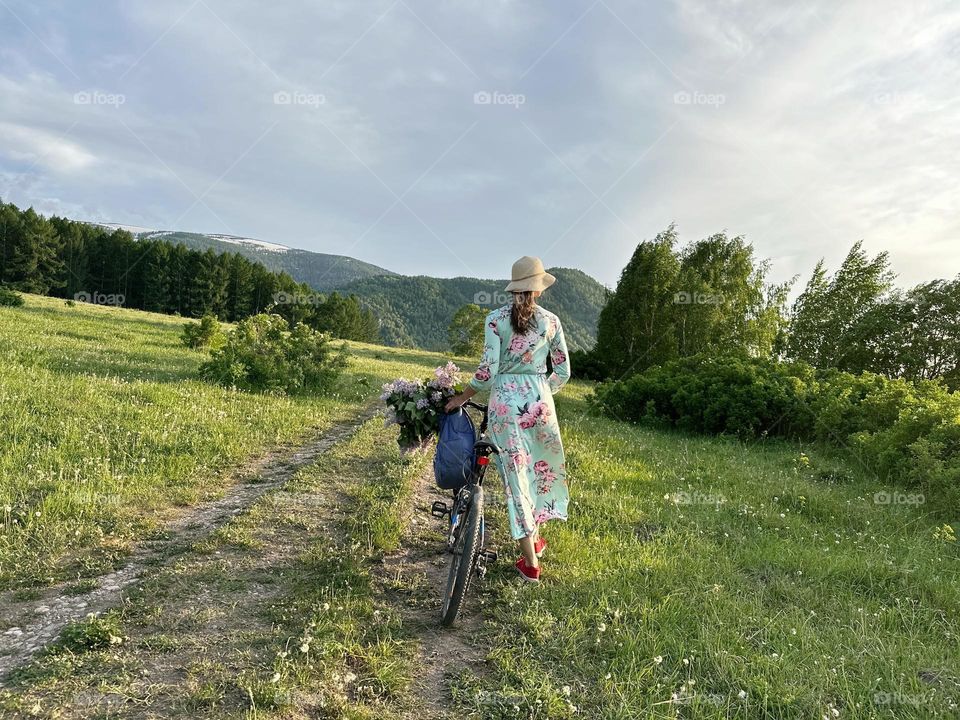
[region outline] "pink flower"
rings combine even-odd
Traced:
[[[479,382],[484,382],[490,379],[491,375],[490,371],[489,366],[485,365],[478,366],[475,376]]]
[[[558,365],[563,364],[566,360],[566,355],[562,351],[558,350],[553,353],[552,359],[554,365]]]
[[[549,465],[546,461],[542,460],[538,461],[534,464],[534,470],[537,474],[541,474],[545,471],[549,469]]]
[[[496,402],[491,405],[491,410],[493,415],[501,417],[509,415],[509,410],[508,406],[504,403],[500,402]]]
[[[510,456],[515,469],[519,469],[525,467],[529,464],[531,458],[529,454],[524,451],[520,451]]]
[[[534,427],[536,423],[536,416],[530,413],[531,412],[526,412],[521,415],[519,419],[519,424],[521,428],[528,429]]]
[[[518,335],[514,335],[511,339],[509,346],[509,351],[511,354],[520,355],[524,353],[529,347],[529,342],[525,337]]]

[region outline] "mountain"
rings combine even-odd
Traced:
[[[473,303],[490,310],[508,302],[509,296],[503,289],[509,281],[461,277],[445,278],[400,275],[384,268],[344,256],[318,253],[254,239],[229,235],[156,230],[116,224],[92,223],[111,229],[126,229],[138,239],[153,239],[176,243],[198,250],[212,249],[216,253],[238,253],[275,271],[285,271],[296,281],[306,283],[320,292],[336,291],[342,294],[355,294],[377,315],[381,325],[381,334],[386,344],[436,350],[447,350],[447,328],[456,310],[464,304]],[[553,267],[550,272],[557,276],[557,283],[543,294],[541,304],[561,317],[570,349],[588,349],[594,345],[599,314],[606,301],[606,288],[581,270]]]
[[[138,239],[160,239],[198,250],[212,249],[217,254],[231,252],[240,254],[249,259],[259,262],[272,271],[285,272],[299,282],[306,282],[320,292],[328,292],[360,278],[395,274],[390,270],[346,256],[319,253],[249,238],[222,234],[209,234],[175,231],[153,230],[141,227],[102,223],[94,223],[106,228],[128,230]]]
[[[509,280],[487,280],[467,277],[443,278],[392,275],[356,280],[339,288],[339,292],[356,294],[377,316],[381,323],[381,334],[387,344],[444,351],[448,346],[447,328],[456,310],[464,304],[474,303],[490,311],[508,302],[509,294],[503,290]],[[570,349],[589,349],[596,340],[596,327],[600,311],[606,301],[606,288],[581,270],[552,267],[549,271],[557,277],[557,283],[543,294],[539,302],[561,318]]]

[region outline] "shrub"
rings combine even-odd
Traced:
[[[301,391],[328,392],[347,363],[345,346],[335,353],[328,335],[315,331],[303,324],[297,324],[291,331],[287,322],[280,315],[260,314],[241,321],[227,337],[223,347],[214,350],[211,359],[200,367],[201,376],[225,385],[244,389],[292,393]]]
[[[211,348],[216,349],[222,346],[226,340],[218,319],[213,315],[208,313],[203,316],[199,322],[192,322],[184,324],[181,336],[182,343],[192,349]]]
[[[714,358],[702,354],[665,363],[624,381],[600,385],[593,401],[609,414],[636,421],[666,423],[689,431],[750,437],[767,435],[804,436],[809,423],[801,409],[806,395],[803,382],[772,362],[755,358]]]
[[[586,379],[596,381],[601,381],[605,380],[609,377],[609,373],[600,355],[592,350],[587,351],[583,350],[573,350],[570,354],[570,365],[573,379]]]
[[[7,287],[0,285],[0,306],[17,307],[24,305],[24,299],[20,294]]]
[[[832,370],[819,372],[804,364],[788,364],[754,358],[697,356],[668,362],[626,380],[598,386],[591,401],[603,412],[614,417],[652,424],[663,424],[695,432],[753,437],[772,436],[826,442],[850,451],[860,463],[886,480],[916,488],[944,500],[950,508],[960,503],[960,397],[933,380],[916,383],[869,373],[857,375]]]

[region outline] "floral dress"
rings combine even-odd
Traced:
[[[514,334],[510,320],[511,306],[507,305],[488,314],[485,327],[485,348],[478,368],[469,385],[478,391],[490,388],[489,407],[489,432],[492,440],[501,449],[500,466],[503,477],[512,536],[515,540],[529,535],[542,523],[551,519],[566,520],[569,497],[565,458],[553,398],[570,377],[568,354],[561,323],[555,315],[538,306],[535,310],[533,327],[525,334]],[[547,357],[549,353],[554,371],[547,377]]]

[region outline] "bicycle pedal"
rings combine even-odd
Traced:
[[[495,563],[498,559],[498,553],[492,550],[488,550],[481,553],[481,559],[483,563]]]
[[[432,504],[431,511],[431,515],[438,518],[442,518],[450,514],[451,510],[443,501],[436,501]]]

